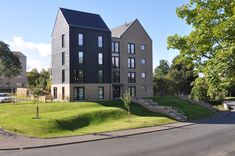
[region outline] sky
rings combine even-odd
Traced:
[[[6,0],[1,2],[0,9],[0,40],[7,43],[12,51],[20,51],[27,56],[27,71],[30,71],[31,69],[36,67],[39,71],[43,68],[47,68],[50,67],[51,55],[51,35],[57,13],[59,7],[99,14],[110,29],[131,21],[138,19],[141,23],[153,41],[153,69],[159,64],[159,60],[164,59],[170,63],[175,56],[179,53],[177,50],[167,50],[167,37],[175,34],[186,35],[191,31],[191,27],[187,25],[184,21],[177,17],[176,12],[176,8],[185,4],[189,3],[189,0],[109,0],[42,0],[38,1],[30,0]]]

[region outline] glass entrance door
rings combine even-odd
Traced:
[[[84,87],[74,87],[74,100],[84,100]]]

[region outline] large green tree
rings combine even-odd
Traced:
[[[50,89],[50,85],[51,83],[49,71],[48,71],[44,69],[41,70],[41,72],[37,72],[39,71],[35,68],[33,69],[29,72],[27,73],[28,83],[29,87],[34,88],[39,88],[44,90],[45,91],[49,91]]]
[[[172,48],[180,50],[180,56],[177,62],[184,62],[189,65],[189,64],[193,63],[198,73],[203,73],[205,80],[208,85],[208,90],[207,94],[214,98],[222,92],[225,93],[227,88],[231,85],[235,78],[235,10],[235,0],[191,0],[190,3],[177,8],[176,12],[179,18],[183,19],[188,24],[193,28],[191,33],[187,36],[183,36],[175,35],[168,37],[168,48]]]
[[[177,89],[176,87],[177,92],[182,94],[189,95],[191,91],[192,87],[192,84],[194,80],[198,77],[196,73],[195,75],[194,66],[192,65],[186,65],[182,62],[178,62],[175,60],[179,59],[179,56],[177,56],[173,59],[172,64],[168,73],[165,77],[173,81],[177,84]]]
[[[170,66],[167,60],[161,60],[160,59],[159,64],[155,69],[154,72],[154,76],[157,77],[162,77],[166,76],[169,71],[170,67]]]
[[[21,63],[18,57],[12,53],[8,45],[5,43],[1,41],[0,42],[0,76],[3,76],[10,79],[20,74],[21,70]]]

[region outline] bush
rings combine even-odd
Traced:
[[[192,99],[195,99],[201,101],[209,101],[210,98],[209,97],[207,94],[208,89],[208,85],[206,84],[205,79],[201,78],[197,78],[199,79],[196,79],[193,87],[191,91],[191,95],[190,93]]]

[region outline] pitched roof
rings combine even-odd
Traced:
[[[68,25],[78,27],[82,27],[96,29],[108,31],[110,31],[109,29],[103,20],[100,16],[101,15],[89,13],[78,11],[62,8],[60,8],[60,9],[66,20],[68,24]]]
[[[13,51],[11,52],[19,57],[21,56],[22,57],[27,57],[21,52],[17,51]]]
[[[124,33],[135,21],[135,20],[128,23],[125,23],[125,24],[112,29],[111,28],[112,36],[113,37],[115,37],[120,38]]]

